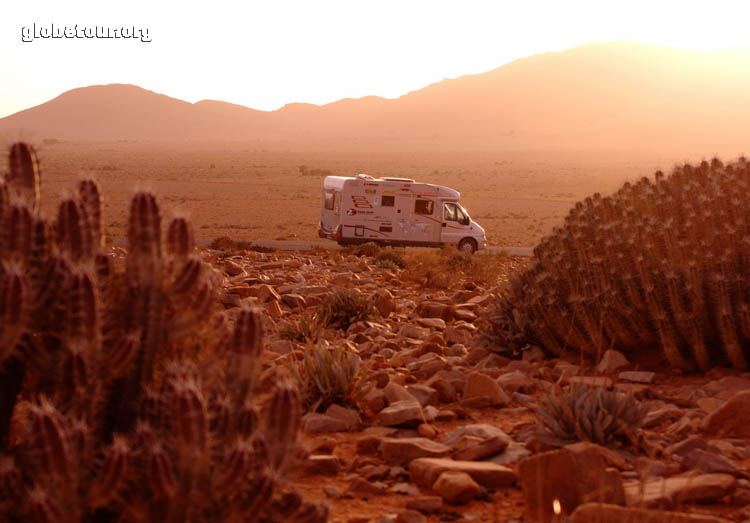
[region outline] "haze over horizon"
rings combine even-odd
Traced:
[[[273,110],[290,103],[324,104],[347,98],[374,96],[393,99],[442,80],[489,71],[520,58],[553,51],[560,51],[590,42],[628,40],[689,50],[750,49],[750,34],[745,27],[750,4],[720,0],[709,5],[670,1],[606,3],[582,0],[566,2],[534,1],[518,5],[499,2],[361,2],[325,1],[313,3],[287,0],[273,3],[250,2],[241,6],[218,0],[208,10],[203,3],[137,1],[104,8],[91,0],[63,4],[45,0],[5,6],[0,26],[3,55],[0,77],[4,78],[0,100],[0,118],[43,103],[68,90],[84,86],[116,83],[131,84],[193,103],[202,99],[221,100],[261,110]],[[22,40],[22,27],[44,26],[94,26],[147,28],[150,41],[76,38]]]

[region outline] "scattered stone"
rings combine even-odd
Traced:
[[[464,407],[477,408],[492,407],[502,407],[508,404],[510,400],[499,384],[484,373],[475,372],[468,376],[464,388],[464,392],[460,404]]]
[[[739,472],[736,466],[729,460],[723,456],[706,450],[696,448],[692,450],[683,457],[682,464],[687,470],[697,470],[708,473],[723,473],[737,476]]]
[[[596,387],[602,387],[608,389],[612,387],[612,381],[609,377],[599,376],[574,376],[567,379],[569,384],[581,384]]]
[[[417,427],[420,424],[425,422],[424,416],[420,404],[415,400],[406,400],[404,401],[397,401],[393,403],[379,412],[376,419],[379,424],[385,426]]]
[[[243,267],[231,260],[224,260],[224,269],[227,275],[232,276],[237,276],[245,272]]]
[[[298,294],[288,293],[290,294],[283,294],[280,301],[292,309],[303,308],[306,306],[305,298]]]
[[[416,312],[421,318],[439,318],[445,321],[450,321],[454,318],[455,312],[455,305],[448,303],[442,303],[434,301],[421,301],[417,307]]]
[[[458,444],[461,439],[467,436],[479,438],[481,440],[486,440],[492,438],[498,438],[506,441],[509,445],[512,440],[502,429],[489,424],[469,424],[458,427],[444,436],[442,442],[447,445],[454,447]]]
[[[639,508],[629,508],[611,504],[593,503],[586,503],[578,507],[571,516],[572,523],[632,523],[636,522],[641,523],[729,523],[729,520],[707,515],[682,513],[659,510],[651,510]]]
[[[406,389],[409,394],[418,400],[420,404],[424,407],[431,405],[436,405],[439,401],[439,395],[437,390],[429,386],[420,384],[415,384],[407,387]]]
[[[436,492],[448,503],[456,505],[466,504],[477,496],[481,490],[479,485],[474,481],[470,475],[464,472],[456,471],[444,471],[439,475],[432,488]]]
[[[722,437],[750,438],[750,423],[747,422],[750,418],[750,390],[746,390],[735,394],[726,403],[709,414],[705,419],[703,424],[704,430],[710,434]]]
[[[361,426],[361,419],[358,413],[352,409],[335,404],[331,404],[324,414],[326,415],[341,420],[346,424],[348,431],[357,431]]]
[[[425,339],[430,334],[428,329],[418,327],[414,325],[408,324],[404,324],[399,330],[398,334],[404,337],[416,339],[421,340]]]
[[[429,329],[433,329],[441,331],[445,330],[446,324],[444,320],[440,318],[420,318],[415,321],[419,326],[424,327]]]
[[[443,502],[442,498],[438,496],[420,496],[409,499],[406,504],[406,507],[426,514],[432,514],[437,512],[441,509]]]
[[[439,475],[446,471],[455,471],[467,473],[480,485],[490,488],[502,488],[510,486],[515,482],[516,476],[513,470],[503,466],[488,462],[457,461],[444,458],[417,458],[410,463],[409,472],[412,481],[425,488],[432,488]]]
[[[421,492],[417,486],[411,483],[404,482],[400,482],[393,485],[389,490],[394,493],[399,494],[411,496],[420,495]],[[407,504],[407,508],[413,508],[408,506],[408,502]]]
[[[612,373],[621,368],[630,364],[625,355],[618,351],[613,349],[609,349],[604,352],[596,368],[597,373],[606,374]]]
[[[490,461],[496,464],[505,465],[517,462],[531,455],[531,451],[523,444],[518,442],[512,441],[503,452],[490,458]]]
[[[427,521],[424,515],[417,511],[407,509],[399,512],[395,519],[395,523],[424,523]]]
[[[418,402],[418,399],[413,395],[403,386],[393,381],[390,381],[383,390],[385,397],[389,404],[401,401],[405,401]]]
[[[327,454],[315,455],[309,456],[307,463],[305,467],[305,472],[308,474],[316,474],[334,476],[339,472],[341,465],[339,458],[333,455]]]
[[[631,382],[638,383],[649,384],[653,382],[655,376],[655,372],[639,371],[625,371],[618,374],[618,379]]]
[[[352,494],[383,495],[387,493],[387,488],[382,482],[371,482],[363,478],[356,476],[351,482],[346,492]]]
[[[461,461],[478,461],[498,454],[506,449],[509,444],[508,437],[504,438],[496,436],[466,447],[457,451],[453,455],[453,459]]]
[[[424,423],[419,426],[417,430],[420,436],[425,438],[434,439],[438,433],[437,429],[433,426],[427,423]],[[427,412],[425,412],[425,416],[427,419]]]
[[[736,477],[726,474],[703,474],[699,475],[675,477],[644,482],[640,481],[625,482],[624,486],[627,506],[654,508],[663,508],[667,509],[688,502],[707,503],[714,502],[728,494],[732,493],[736,484]]]
[[[382,288],[376,290],[374,294],[375,295],[374,304],[376,308],[383,318],[389,317],[396,309],[396,305],[392,293],[386,289]]]
[[[272,286],[266,284],[262,284],[257,287],[256,294],[257,299],[262,303],[270,302],[273,301],[277,302],[281,300],[281,296],[279,294]]]
[[[452,451],[451,447],[425,438],[417,437],[419,438],[382,438],[380,445],[380,452],[385,462],[392,465],[406,464],[417,458],[426,457],[439,457],[447,455]]]
[[[336,432],[344,432],[349,430],[348,425],[345,421],[323,414],[312,412],[303,416],[301,425],[303,430],[309,433]]]

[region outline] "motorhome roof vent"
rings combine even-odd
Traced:
[[[372,181],[376,179],[371,176],[366,174],[358,174],[357,177],[359,179],[369,180]]]
[[[403,178],[395,177],[387,177],[383,180],[390,181],[408,183],[415,183],[414,179]]]

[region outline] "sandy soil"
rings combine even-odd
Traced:
[[[163,207],[190,215],[199,238],[210,239],[225,235],[237,240],[317,240],[321,180],[326,174],[351,175],[362,172],[377,176],[401,176],[452,187],[460,191],[463,203],[473,218],[486,229],[489,243],[493,245],[533,245],[563,219],[573,203],[596,191],[608,193],[617,189],[622,182],[652,174],[657,168],[668,169],[679,159],[650,157],[620,152],[495,152],[457,153],[295,152],[257,150],[251,145],[240,143],[162,143],[117,142],[96,144],[62,143],[39,147],[43,173],[42,200],[50,213],[65,191],[69,191],[82,173],[94,174],[103,189],[106,233],[115,236],[124,236],[127,219],[127,203],[135,188],[148,188],[156,192]]]

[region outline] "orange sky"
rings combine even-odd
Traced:
[[[127,2],[31,1],[4,4],[0,27],[0,118],[48,100],[69,89],[92,84],[129,83],[185,100],[218,99],[269,111],[293,101],[323,104],[342,98],[372,95],[395,97],[441,79],[490,70],[516,58],[547,51],[560,50],[591,41],[630,40],[700,50],[731,48],[750,49],[749,2],[633,1],[624,2],[580,1],[484,1],[284,1],[209,2],[135,1]],[[86,39],[83,27],[148,29],[148,43],[135,39]],[[40,28],[68,26],[71,36],[78,29],[83,38],[37,39],[23,43],[23,30],[32,31],[35,24]]]

